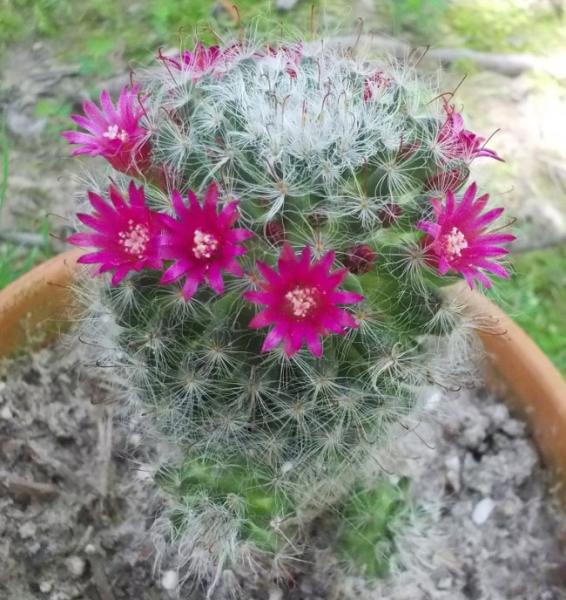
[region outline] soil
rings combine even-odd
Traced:
[[[83,352],[59,346],[5,364],[0,384],[0,599],[7,600],[120,600],[160,600],[201,596],[178,591],[174,571],[154,571],[154,555],[147,531],[160,506],[145,465],[149,450],[136,431],[111,415],[120,396],[91,365],[84,365]],[[329,584],[332,565],[324,551],[318,558],[315,567],[299,575],[293,590],[282,590],[266,582],[260,588],[244,585],[246,600],[347,600],[351,598],[403,600],[559,600],[566,597],[566,561],[562,558],[566,541],[566,522],[550,499],[548,478],[521,423],[510,416],[505,406],[486,394],[467,392],[449,396],[431,396],[428,401],[429,417],[398,440],[386,469],[413,479],[413,495],[427,515],[423,522],[409,528],[399,539],[400,562],[407,565],[388,580],[369,587],[361,580],[351,576]]]

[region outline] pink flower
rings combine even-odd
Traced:
[[[138,96],[139,86],[130,87],[125,86],[121,91],[115,107],[107,91],[102,91],[100,95],[100,108],[90,101],[85,101],[82,106],[86,116],[72,115],[71,118],[82,128],[88,132],[68,131],[61,133],[69,143],[79,145],[72,153],[73,155],[86,154],[105,157],[116,170],[133,175],[146,170],[150,163],[150,155],[149,132],[139,124],[145,111]]]
[[[193,51],[186,50],[176,56],[171,57],[165,56],[159,53],[158,58],[162,61],[170,65],[177,70],[190,72],[194,81],[198,80],[204,75],[213,71],[218,67],[222,65],[226,65],[231,57],[233,57],[240,48],[239,44],[234,45],[224,49],[216,45],[208,47],[198,41]]]
[[[177,219],[167,215],[161,215],[164,231],[161,237],[159,254],[161,258],[175,261],[162,275],[161,284],[168,284],[186,276],[182,294],[185,299],[190,299],[203,281],[207,280],[213,290],[220,295],[224,291],[223,270],[240,278],[244,273],[235,258],[246,253],[246,249],[239,244],[253,236],[252,232],[242,228],[231,228],[239,217],[237,200],[229,203],[218,214],[217,209],[218,190],[216,184],[212,183],[208,188],[202,206],[192,191],[188,192],[189,206],[184,203],[181,195],[177,190],[172,193],[172,200]]]
[[[500,216],[505,209],[497,208],[481,214],[490,196],[486,194],[476,199],[477,186],[473,182],[467,189],[460,201],[456,201],[453,191],[448,191],[443,205],[438,199],[431,200],[437,221],[421,221],[417,223],[417,228],[427,233],[425,243],[431,260],[437,267],[439,273],[443,275],[450,271],[454,271],[463,275],[472,289],[475,285],[475,279],[487,288],[491,287],[491,282],[484,272],[486,271],[503,278],[509,278],[507,270],[495,260],[489,260],[507,254],[508,250],[502,247],[501,244],[514,241],[514,235],[487,231],[487,226]]]
[[[318,261],[311,262],[311,249],[308,245],[303,248],[301,255],[297,257],[289,244],[284,244],[278,262],[278,272],[261,261],[257,261],[257,267],[264,279],[259,284],[260,291],[249,291],[244,294],[245,299],[255,304],[266,305],[250,322],[251,328],[262,328],[270,325],[274,326],[267,335],[263,344],[262,351],[270,351],[282,342],[287,356],[294,356],[305,342],[312,355],[318,357],[322,355],[321,337],[330,333],[343,334],[348,327],[357,327],[357,323],[351,314],[337,304],[353,304],[364,300],[360,294],[336,289],[348,274],[346,269],[329,272],[336,254],[329,252]]]
[[[147,207],[143,187],[136,188],[133,180],[128,187],[129,204],[114,186],[109,186],[109,196],[112,204],[105,202],[99,195],[89,192],[89,200],[95,210],[94,214],[79,213],[77,216],[82,223],[93,229],[93,233],[75,233],[68,238],[69,242],[77,246],[97,248],[97,251],[83,255],[78,262],[88,264],[100,264],[95,274],[99,274],[113,270],[112,285],[118,285],[130,271],[139,271],[144,268],[161,269],[162,262],[157,255],[157,244],[161,228],[158,214]]]
[[[376,71],[364,79],[364,89],[363,98],[366,102],[372,99],[374,95],[374,93],[380,90],[389,88],[392,84],[392,80],[382,71]]]
[[[285,61],[285,69],[288,75],[293,79],[296,79],[303,55],[303,45],[299,43],[288,46],[274,46],[268,45],[264,51],[260,51],[256,53],[256,56],[261,57],[265,56],[280,57]]]
[[[464,128],[464,121],[462,115],[456,111],[454,105],[449,105],[445,102],[444,107],[446,114],[446,119],[437,136],[437,140],[442,146],[446,155],[450,159],[459,159],[470,161],[475,158],[482,157],[488,157],[496,160],[503,161],[495,151],[488,149],[483,146],[485,139]]]

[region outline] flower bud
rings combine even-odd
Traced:
[[[380,220],[382,227],[386,228],[390,227],[395,224],[398,219],[403,213],[403,209],[399,204],[393,203],[386,203],[378,213],[378,219]]]
[[[369,272],[372,268],[377,257],[377,253],[367,244],[354,245],[347,254],[344,262],[347,269],[354,274],[363,274]]]

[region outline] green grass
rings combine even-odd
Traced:
[[[378,10],[383,9],[385,18],[390,22],[392,33],[398,35],[405,31],[411,33],[414,43],[428,43],[437,36],[439,23],[448,9],[449,0],[390,0],[385,4],[378,2]]]
[[[4,124],[3,120],[0,124],[0,152],[1,156],[0,163],[0,167],[1,171],[0,176],[0,216],[4,206],[7,193],[9,170],[9,146]]]
[[[50,252],[46,249],[40,248],[28,248],[12,243],[0,243],[0,290],[28,271],[37,264],[41,262],[50,256]]]
[[[492,52],[525,52],[542,53],[563,50],[566,39],[566,19],[558,17],[549,2],[541,2],[528,7],[521,6],[517,0],[459,0],[450,4],[439,30],[447,36],[448,40],[437,40],[445,45],[454,44],[481,51]]]
[[[495,292],[491,294],[498,304],[503,308],[522,326],[562,372],[566,377],[566,246],[555,248],[536,251],[514,257],[513,262],[516,273],[511,281],[498,281]]]
[[[0,290],[28,271],[36,264],[51,255],[51,250],[49,242],[49,235],[48,224],[46,218],[41,218],[38,222],[32,224],[34,230],[42,234],[43,242],[40,246],[31,248],[10,242],[0,242]],[[0,230],[2,225],[1,216],[6,204],[7,198],[9,171],[9,145],[3,122],[0,122]]]
[[[465,47],[486,52],[525,52],[542,53],[563,50],[566,39],[566,17],[559,17],[550,1],[534,3],[527,7],[516,0],[373,0],[379,26],[390,30],[393,35],[409,38],[410,42],[417,44],[429,44],[433,46]]]
[[[28,40],[49,39],[62,56],[78,64],[82,75],[95,75],[99,80],[114,73],[115,61],[145,62],[161,44],[167,47],[178,45],[193,46],[195,34],[206,43],[216,41],[216,35],[239,30],[241,24],[254,26],[260,33],[298,27],[308,32],[311,11],[332,10],[332,5],[341,3],[330,0],[315,0],[300,3],[296,9],[288,13],[279,13],[272,8],[272,0],[240,0],[236,3],[241,19],[241,23],[225,10],[214,9],[217,4],[214,0],[148,0],[134,3],[129,0],[85,0],[81,3],[74,0],[0,0],[0,50]]]

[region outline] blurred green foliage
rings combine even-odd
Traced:
[[[52,254],[49,249],[47,223],[45,220],[41,232],[44,238],[44,247],[35,247],[31,248],[10,242],[0,242],[0,290],[22,275],[30,270],[35,265],[50,257]]]
[[[355,18],[352,3],[347,0],[301,0],[293,10],[282,13],[274,10],[274,0],[239,0],[235,3],[241,21],[236,18],[231,0],[146,0],[142,2],[121,0],[0,0],[0,51],[22,41],[48,38],[66,56],[78,62],[84,75],[96,74],[98,78],[113,75],[115,60],[144,60],[161,44],[169,46],[181,43],[192,46],[195,31],[204,42],[213,42],[217,35],[252,23],[261,32],[298,27],[303,31],[316,30],[322,19],[326,28],[332,29],[340,25],[350,28]],[[543,50],[563,44],[566,38],[566,19],[560,19],[550,3],[521,3],[513,0],[374,0],[374,16],[366,16],[366,29],[386,29],[395,35],[407,34],[415,43],[438,45],[463,45],[477,50],[498,51]],[[310,24],[312,11],[316,15],[314,27]]]
[[[450,3],[444,15],[445,31],[453,43],[480,51],[493,52],[520,52],[524,51],[543,52],[553,48],[563,47],[566,43],[566,20],[558,15],[551,2],[520,2],[516,0],[459,0]]]
[[[2,242],[0,237],[0,290],[24,273],[28,271],[36,264],[51,255],[48,223],[46,217],[42,217],[31,226],[35,233],[40,233],[42,238],[42,245],[31,248],[12,242]],[[2,226],[2,212],[5,207],[7,196],[9,172],[9,146],[4,123],[0,121],[0,230]]]
[[[440,23],[449,6],[449,0],[389,0],[388,7],[388,17],[391,23],[391,27],[393,35],[398,35],[405,31],[410,32],[413,36],[415,42],[422,43],[428,43],[433,39],[437,37]]]
[[[0,123],[0,216],[5,202],[7,192],[9,172],[9,146],[5,128],[5,124],[2,120]]]
[[[85,0],[81,3],[74,0],[0,0],[0,50],[14,43],[41,38],[51,39],[56,50],[78,62],[84,75],[95,74],[99,78],[113,74],[113,59],[144,60],[162,44],[168,46],[181,44],[192,46],[195,32],[204,42],[212,43],[218,34],[239,28],[242,24],[252,24],[259,32],[291,27],[301,25],[303,30],[308,29],[311,11],[326,8],[324,0],[314,0],[300,3],[297,9],[283,14],[273,10],[271,0],[238,0],[236,12],[231,6],[231,2],[217,2],[213,0],[148,0],[144,2],[133,2],[129,0]]]
[[[35,105],[35,117],[47,119],[46,133],[58,136],[60,132],[69,127],[69,116],[72,110],[71,103],[63,103],[52,98],[40,98]]]
[[[512,260],[516,273],[511,281],[498,281],[495,291],[491,293],[493,299],[505,309],[529,334],[552,360],[566,377],[566,246],[546,249],[515,256]]]

